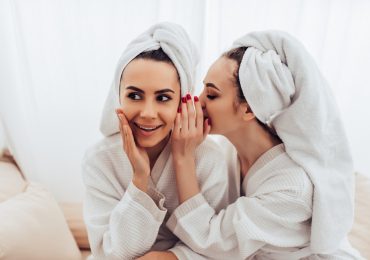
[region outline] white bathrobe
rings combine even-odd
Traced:
[[[165,225],[167,218],[179,204],[177,194],[175,174],[172,159],[170,141],[158,158],[151,172],[151,177],[149,195],[136,188],[131,181],[133,172],[130,162],[123,150],[121,136],[117,134],[106,138],[88,150],[83,161],[83,180],[87,189],[84,207],[84,217],[87,228],[92,254],[91,259],[134,259],[151,250],[171,250],[180,259],[208,259],[195,253],[182,243],[178,239]],[[202,193],[209,204],[216,212],[228,205],[228,180],[225,160],[219,146],[212,140],[207,139],[196,151],[196,172],[199,180]]]
[[[285,151],[284,145],[280,144],[272,148],[260,157],[250,169],[241,186],[241,197],[217,214],[207,202],[206,198],[201,193],[186,201],[176,209],[168,220],[167,225],[185,244],[189,245],[192,249],[213,259],[279,259],[283,260],[310,259],[361,259],[357,252],[351,248],[347,241],[343,241],[341,248],[332,255],[316,255],[310,254],[310,246],[313,185],[307,173],[296,163],[291,159]],[[226,139],[221,143],[229,164],[229,171],[230,180],[235,182],[230,184],[231,191],[236,190],[240,182],[240,168],[236,150]]]
[[[347,235],[353,223],[353,168],[352,159],[343,125],[331,90],[314,61],[303,45],[287,33],[276,31],[261,31],[247,34],[236,40],[231,48],[246,47],[239,69],[239,80],[245,98],[257,118],[276,132],[284,144],[273,148],[265,154],[251,167],[242,186],[244,195],[217,216],[200,194],[176,209],[168,224],[175,234],[194,250],[215,258],[228,259],[298,259],[306,257],[310,259],[362,259],[348,242]],[[231,163],[238,164],[235,159]],[[240,174],[238,168],[235,174]],[[181,209],[186,207],[186,212]]]

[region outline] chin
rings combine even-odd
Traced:
[[[210,132],[208,133],[214,135],[218,135],[223,134],[221,133],[218,131],[216,130],[218,129],[215,129],[211,128]]]
[[[145,148],[151,148],[159,144],[161,140],[144,140],[140,139],[142,140],[137,140],[137,143],[140,147]]]
[[[139,146],[143,148],[152,148],[158,145],[163,141],[165,140],[168,135],[169,134],[162,136],[153,136],[148,138],[142,137],[136,138],[136,141]]]

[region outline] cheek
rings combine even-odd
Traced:
[[[223,124],[221,125],[229,124],[228,122],[232,119],[234,114],[232,106],[231,106],[224,103],[227,103],[222,100],[218,100],[216,101],[208,102],[206,109],[209,117],[211,117],[212,121],[215,122],[220,122]]]
[[[180,100],[173,100],[171,103],[166,105],[162,108],[161,109],[163,121],[164,119],[168,124],[170,123],[174,123],[174,122],[176,118],[177,113],[179,105]]]
[[[123,110],[125,115],[129,122],[135,115],[136,113],[137,115],[138,108],[135,107],[137,106],[130,104],[132,105],[126,105],[124,102],[121,106],[122,110]]]
[[[171,109],[171,110],[166,111],[168,112],[163,113],[163,119],[167,122],[165,123],[171,127],[173,125],[176,118],[177,112],[177,108],[175,111]]]
[[[223,107],[222,102],[212,101],[211,101],[206,104],[206,108],[208,115],[212,117],[219,116],[220,113],[223,112]]]

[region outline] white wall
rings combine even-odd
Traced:
[[[6,146],[6,144],[5,135],[2,123],[1,116],[0,119],[0,157],[2,156],[3,150]]]
[[[296,37],[304,44],[316,61],[331,86],[340,110],[349,141],[354,161],[355,170],[370,177],[370,159],[367,150],[370,145],[370,133],[370,83],[369,72],[370,64],[370,1],[364,0],[341,0],[335,1],[317,0],[301,1],[289,0],[235,1],[221,0],[208,2],[206,24],[207,37],[204,43],[208,46],[202,50],[206,66],[201,68],[203,74],[218,54],[222,52],[229,47],[234,39],[250,31],[258,30],[275,29],[287,31]]]

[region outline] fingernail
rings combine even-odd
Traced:
[[[181,113],[182,110],[181,107],[178,107],[178,111],[176,112]]]
[[[187,102],[187,98],[186,97],[182,97],[182,103],[186,103]]]
[[[191,100],[191,95],[189,94],[187,94],[186,97],[187,100]]]
[[[208,125],[210,125],[211,127],[212,123],[211,118],[208,118]]]
[[[198,102],[199,100],[200,99],[196,96],[194,96],[194,102]]]

